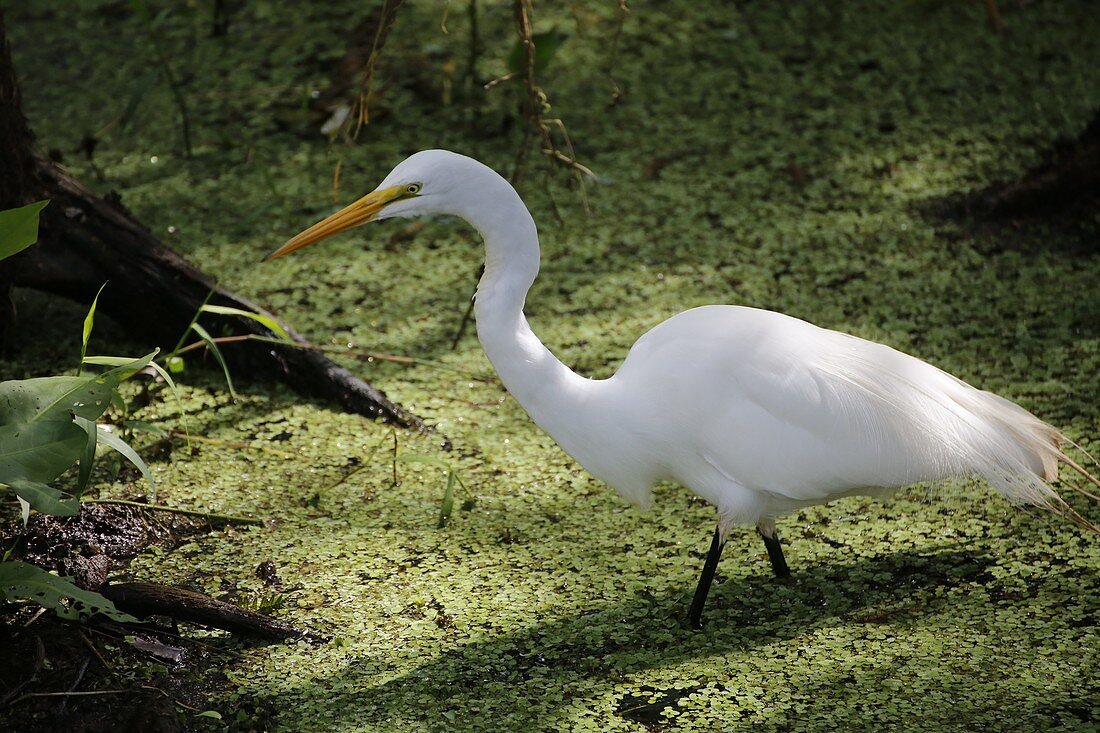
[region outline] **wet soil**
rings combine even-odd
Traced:
[[[205,715],[207,691],[193,681],[235,657],[230,638],[203,639],[181,635],[175,626],[153,625],[135,628],[98,620],[85,625],[66,623],[34,605],[0,607],[0,645],[8,659],[21,660],[17,665],[0,665],[0,713],[13,731],[102,731],[167,732],[209,729],[219,718]],[[34,515],[26,527],[16,520],[0,529],[0,546],[11,550],[12,556],[70,577],[75,584],[87,590],[100,590],[109,579],[125,578],[129,561],[152,545],[171,548],[210,528],[203,521],[174,514],[159,514],[128,506],[84,504],[79,516],[69,518]],[[250,721],[263,720],[263,715],[251,710],[244,718]]]

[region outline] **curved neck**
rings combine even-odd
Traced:
[[[563,413],[563,404],[578,396],[588,381],[574,373],[552,354],[532,331],[523,312],[526,295],[539,271],[539,248],[537,231],[531,215],[514,189],[507,185],[507,194],[501,190],[494,210],[465,218],[477,228],[486,243],[485,272],[479,283],[475,299],[475,313],[478,335],[485,352],[507,389],[539,425],[551,433],[555,416]]]

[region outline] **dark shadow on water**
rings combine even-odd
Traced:
[[[692,588],[664,587],[610,603],[597,605],[577,615],[542,620],[518,631],[467,641],[391,680],[374,685],[371,681],[386,677],[386,659],[356,657],[335,673],[321,674],[289,692],[292,699],[337,698],[329,708],[341,710],[339,723],[412,719],[428,730],[482,729],[517,730],[551,730],[567,708],[584,703],[594,687],[614,685],[641,671],[732,652],[742,654],[826,628],[854,624],[905,624],[936,604],[944,589],[989,581],[990,558],[958,549],[941,547],[922,552],[910,551],[796,569],[790,584],[762,575],[727,579],[712,591],[703,632],[688,631],[684,621]],[[620,696],[616,708],[619,716],[649,725],[643,701],[631,696],[635,689]],[[838,681],[837,698],[860,697],[848,682]],[[675,705],[675,696],[665,699],[665,705]]]

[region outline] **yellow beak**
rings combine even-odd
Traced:
[[[278,258],[338,233],[373,220],[384,207],[393,201],[405,195],[406,189],[402,186],[393,186],[370,193],[346,207],[315,224],[290,239],[283,245],[265,257],[264,262]]]

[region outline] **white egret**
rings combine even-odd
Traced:
[[[669,318],[639,339],[613,377],[596,381],[579,376],[557,359],[534,334],[523,313],[525,298],[539,271],[540,250],[535,223],[515,189],[500,175],[478,161],[446,150],[417,152],[394,168],[376,190],[290,239],[266,259],[276,258],[368,221],[428,214],[456,215],[475,227],[485,241],[485,269],[476,292],[475,309],[478,338],[504,385],[537,424],[586,469],[635,505],[648,506],[654,483],[667,480],[683,484],[717,508],[718,522],[688,618],[699,628],[702,610],[728,531],[735,524],[755,525],[764,540],[775,574],[789,574],[775,527],[776,518],[800,508],[851,495],[881,495],[906,484],[979,474],[1011,501],[1047,507],[1095,530],[1050,487],[1061,461],[1094,480],[1062,452],[1062,433],[1009,400],[975,388],[925,362],[884,345],[826,329],[776,312],[736,306],[705,306]]]

